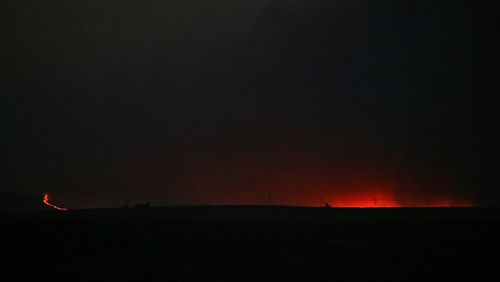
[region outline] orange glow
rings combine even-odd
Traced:
[[[332,207],[349,208],[391,208],[404,207],[400,203],[395,200],[391,195],[377,194],[378,195],[362,194],[356,195],[344,195],[340,197],[337,197],[329,202]]]
[[[48,206],[57,210],[64,211],[69,210],[66,208],[60,207],[53,204],[49,202],[49,194],[47,193],[46,192],[43,196],[43,203]]]
[[[457,200],[457,199],[452,200],[449,198],[443,196],[435,198],[429,197],[426,198],[412,197],[412,200],[398,198],[396,191],[395,186],[390,184],[374,185],[359,184],[348,187],[350,189],[338,189],[338,192],[334,194],[330,194],[327,199],[327,203],[332,207],[341,208],[409,208],[416,207],[420,208],[431,207],[473,207],[474,205],[470,202]]]
[[[446,200],[438,200],[436,201],[432,201],[421,203],[406,204],[405,207],[471,207],[475,206],[472,203],[468,202],[460,201],[462,202],[453,202]]]
[[[431,207],[473,207],[473,203],[462,201],[459,202],[455,201],[450,201],[445,199],[413,202],[404,203],[406,202],[397,201],[391,194],[380,194],[375,196],[368,194],[360,194],[358,195],[344,195],[336,197],[328,202],[331,207],[340,208],[409,208],[416,207],[420,208]]]
[[[442,201],[426,203],[419,203],[403,204],[396,202],[389,201],[376,203],[376,201],[364,198],[360,198],[358,199],[352,199],[333,201],[328,202],[332,207],[337,208],[409,208],[416,207],[414,208],[437,207],[473,207],[474,205],[470,203],[465,202],[453,203],[446,201]]]

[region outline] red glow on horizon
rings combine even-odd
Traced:
[[[50,198],[48,193],[45,193],[43,196],[43,203],[48,206],[57,210],[64,211],[69,210],[66,208],[57,206],[49,202],[49,198]]]
[[[435,208],[440,207],[438,208],[457,207],[475,207],[472,204],[463,202],[457,203],[444,202],[422,203],[410,204],[388,203],[376,204],[372,202],[364,200],[359,200],[361,201],[357,201],[339,202],[334,204],[328,203],[334,208]]]
[[[345,208],[392,208],[405,207],[402,205],[391,196],[389,196],[382,194],[372,195],[369,193],[360,193],[358,194],[349,194],[336,197],[328,202],[332,207]]]
[[[391,196],[385,195],[381,196],[359,195],[348,195],[327,202],[332,208],[419,208],[450,207],[474,207],[472,203],[464,201],[459,202],[446,200],[420,201],[404,203],[396,200]]]
[[[396,190],[393,185],[362,185],[354,185],[348,189],[342,189],[338,193],[332,194],[326,199],[329,206],[336,208],[412,208],[459,207],[471,207],[475,206],[471,202],[462,200],[454,199],[445,196],[433,197],[418,197],[418,195],[414,195],[414,197],[403,199],[397,196]]]

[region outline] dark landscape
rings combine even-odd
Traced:
[[[495,281],[500,257],[500,210],[491,208],[435,208],[355,209],[278,207],[262,206],[188,206],[174,207],[79,210],[61,212],[52,210],[1,214],[3,234],[8,237],[4,242],[3,257],[8,259],[7,268],[16,278],[8,281],[68,281],[101,279],[147,281],[279,281],[292,279],[315,280],[329,278],[333,281],[362,281],[366,280],[397,281]]]
[[[0,231],[1,249],[0,282],[145,281],[420,281],[500,281],[500,112],[498,108],[500,52],[499,30],[500,0],[245,0],[76,0],[4,0],[0,2]]]

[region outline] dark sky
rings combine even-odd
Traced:
[[[499,116],[495,96],[498,92],[498,48],[493,43],[498,34],[498,1],[374,1],[354,0],[332,1],[275,1],[271,0],[67,1],[7,0],[0,3],[0,53],[2,76],[0,91],[2,173],[0,191],[26,193],[57,191],[53,196],[71,207],[117,206],[125,201],[136,202],[150,200],[155,204],[208,204],[273,203],[311,205],[362,194],[389,199],[405,204],[426,201],[468,202],[480,205],[500,204],[499,176],[500,169]]]

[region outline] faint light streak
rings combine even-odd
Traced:
[[[50,198],[48,193],[44,193],[43,198],[43,203],[48,206],[57,210],[64,211],[69,210],[66,208],[57,206],[49,202],[49,198]]]

